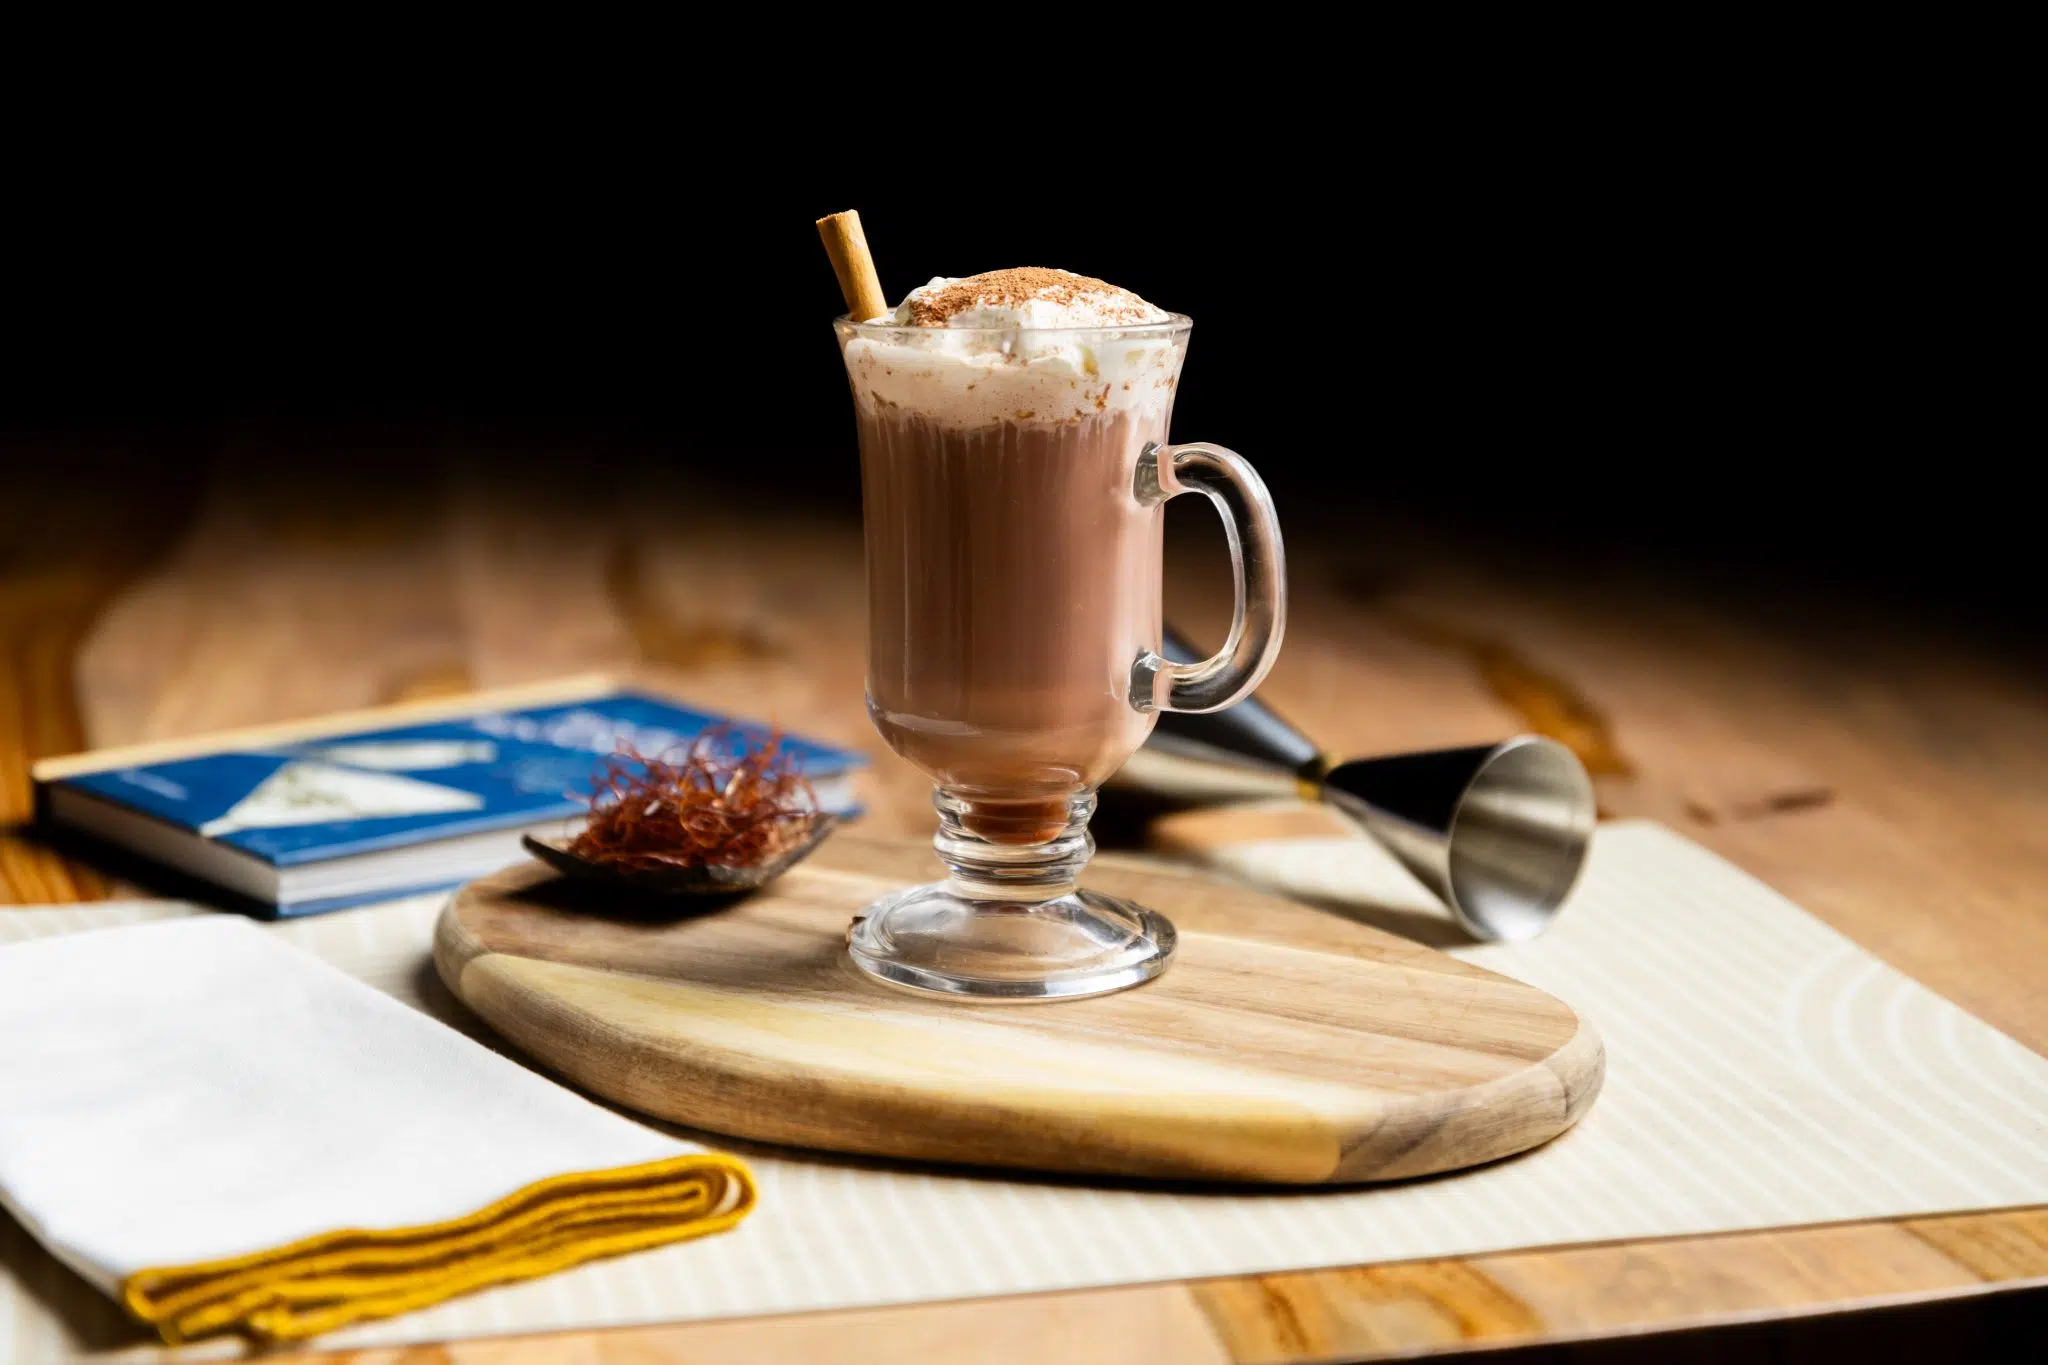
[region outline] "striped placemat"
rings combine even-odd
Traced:
[[[322,1344],[365,1345],[901,1302],[1483,1252],[1536,1245],[1669,1236],[2048,1202],[2048,1062],[1880,962],[1747,875],[1658,825],[1630,822],[1602,828],[1583,884],[1549,936],[1529,944],[1457,948],[1456,955],[1554,992],[1590,1017],[1609,1048],[1606,1089],[1585,1121],[1545,1149],[1483,1169],[1396,1186],[1298,1193],[1191,1192],[952,1174],[727,1143],[752,1159],[762,1187],[759,1211],[735,1234],[619,1259],[337,1334]],[[0,1218],[0,1354],[35,1362],[85,1351],[157,1355],[115,1309]],[[425,898],[275,926],[271,931],[416,1006],[488,1038],[437,982],[427,954],[439,898]],[[1417,892],[1404,873],[1363,840],[1319,837],[1234,844],[1216,856],[1233,872],[1295,893],[1412,904]],[[0,912],[0,942],[201,911],[157,902]]]

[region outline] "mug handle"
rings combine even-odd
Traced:
[[[1209,658],[1193,664],[1177,664],[1148,648],[1133,665],[1128,697],[1137,711],[1211,712],[1230,706],[1257,688],[1276,661],[1284,632],[1286,609],[1284,553],[1275,509],[1263,481],[1248,462],[1229,449],[1206,443],[1167,445],[1149,442],[1138,457],[1134,494],[1142,506],[1155,506],[1188,491],[1203,492],[1216,507],[1223,520],[1234,571],[1236,597],[1231,630],[1222,650]]]

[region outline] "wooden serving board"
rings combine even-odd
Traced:
[[[1600,1089],[1605,1057],[1598,1036],[1563,1003],[1538,990],[1333,914],[1136,860],[1098,859],[1084,881],[1165,912],[1180,928],[1179,954],[1162,978],[1126,992],[1074,1002],[964,1005],[873,984],[848,961],[843,944],[851,917],[880,894],[939,874],[929,848],[840,837],[765,890],[726,907],[669,918],[612,907],[534,862],[462,889],[439,920],[435,951],[439,974],[456,994],[517,1047],[587,1090],[653,1116],[742,1138],[901,1158],[1155,1178],[1310,1183],[1404,1178],[1486,1162],[1542,1143],[1576,1122]]]

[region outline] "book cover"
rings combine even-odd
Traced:
[[[286,868],[496,829],[523,827],[580,814],[600,760],[627,746],[651,757],[679,749],[728,719],[628,690],[556,704],[481,711],[403,726],[338,733],[67,775],[52,780]],[[814,783],[843,776],[867,761],[858,753],[787,735],[782,743]],[[767,726],[737,722],[728,744],[755,743],[767,738]],[[845,803],[820,794],[827,809],[845,809]]]

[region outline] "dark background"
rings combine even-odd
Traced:
[[[551,464],[565,441],[633,452],[576,471],[630,493],[635,460],[685,461],[787,496],[858,505],[849,402],[828,323],[841,305],[812,224],[821,213],[858,206],[891,298],[931,276],[1037,263],[1103,276],[1197,320],[1174,433],[1237,447],[1267,475],[1288,525],[1425,526],[1487,548],[1712,582],[1762,600],[1791,581],[1909,617],[1967,620],[2022,643],[2034,634],[2031,518],[2012,481],[2040,443],[1996,415],[2017,384],[2020,349],[1989,340],[2006,282],[1995,263],[2002,191],[1908,123],[1647,118],[1583,109],[1575,122],[1531,104],[1458,124],[1418,109],[1320,145],[1197,136],[1151,105],[1128,111],[1128,136],[1093,138],[997,119],[973,148],[909,143],[833,154],[812,135],[677,145],[651,131],[623,140],[477,122],[371,136],[344,126],[285,144],[133,145],[119,162],[71,167],[39,192],[17,194],[2,420],[13,437],[89,432],[158,460],[199,460],[224,429],[353,435],[318,448],[365,450],[427,428],[504,450],[508,478]]]

